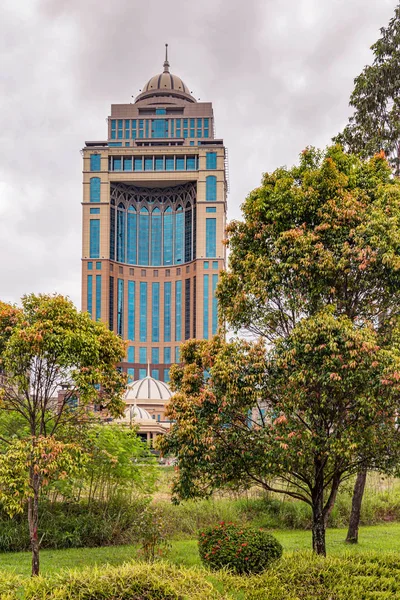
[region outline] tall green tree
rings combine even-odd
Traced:
[[[32,550],[32,575],[39,574],[38,506],[42,487],[68,472],[61,465],[69,465],[72,473],[74,461],[68,460],[78,448],[56,437],[62,431],[64,435],[67,428],[88,420],[88,407],[94,403],[99,403],[114,416],[121,415],[124,407],[122,399],[125,382],[124,376],[116,369],[116,364],[124,357],[125,349],[123,341],[100,322],[93,322],[87,313],[79,313],[68,299],[58,295],[33,295],[23,296],[20,308],[0,302],[0,365],[2,372],[0,379],[0,411],[16,414],[29,432],[27,439],[9,443],[0,459],[4,468],[0,468],[1,499],[11,513],[27,501],[29,527]],[[7,498],[13,492],[7,481],[8,465],[12,465],[12,456],[15,452],[20,458],[18,465],[25,464],[26,470],[22,470],[18,480],[25,479],[11,505]],[[61,387],[65,392],[61,395],[57,395]],[[4,437],[2,441],[7,446],[8,438]]]
[[[395,7],[395,13],[388,26],[380,29],[381,36],[371,48],[374,58],[372,65],[365,66],[362,72],[354,81],[355,86],[350,98],[350,106],[355,110],[345,129],[334,140],[341,143],[349,150],[360,154],[364,157],[370,157],[383,150],[389,161],[395,175],[400,176],[400,4]]]
[[[172,452],[178,459],[178,474],[173,488],[177,499],[205,496],[222,487],[230,485],[245,486],[257,485],[266,490],[285,494],[307,503],[312,509],[313,550],[319,554],[326,554],[325,533],[327,519],[333,507],[340,484],[362,467],[377,467],[393,459],[391,453],[392,441],[397,434],[395,426],[396,405],[400,392],[400,358],[378,348],[376,333],[370,328],[358,328],[346,317],[337,317],[326,311],[303,320],[284,338],[267,351],[263,343],[234,342],[228,344],[220,339],[188,342],[182,349],[183,365],[172,368],[171,378],[176,391],[168,408],[169,416],[175,423],[170,432],[159,442],[163,453]]]

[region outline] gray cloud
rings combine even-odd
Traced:
[[[259,184],[261,174],[284,164],[292,165],[305,145],[325,146],[346,122],[349,114],[348,101],[354,78],[371,59],[370,45],[377,39],[381,25],[386,25],[394,10],[396,0],[287,0],[281,3],[274,0],[203,0],[199,2],[149,0],[145,3],[134,0],[84,0],[30,0],[26,2],[2,1],[0,24],[0,99],[1,107],[0,150],[0,299],[17,301],[24,292],[57,291],[68,295],[80,306],[81,204],[81,149],[85,140],[105,138],[110,103],[128,103],[151,76],[161,70],[165,42],[169,42],[171,70],[183,78],[197,97],[213,102],[218,134],[229,148],[231,193],[229,197],[229,218],[239,218],[241,203],[249,191]]]

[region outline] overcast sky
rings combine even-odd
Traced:
[[[284,165],[292,165],[306,145],[324,147],[345,124],[350,113],[348,102],[354,79],[373,58],[369,48],[393,14],[397,0],[155,0],[2,0],[0,10],[0,299],[15,302],[26,292],[56,292],[68,295],[80,308],[81,250],[81,150],[86,140],[106,139],[106,120],[112,103],[128,103],[151,76],[162,71],[165,41],[169,43],[171,71],[181,77],[199,99],[213,102],[218,137],[223,137],[228,148],[230,172],[229,219],[240,217],[240,206],[249,191],[259,184],[262,173]]]

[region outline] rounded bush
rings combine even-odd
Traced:
[[[271,535],[261,530],[247,527],[240,527],[234,524],[222,522],[218,525],[200,532],[199,541],[199,551],[202,562],[213,570],[216,570],[227,567],[239,574],[254,574],[261,573],[273,561],[281,557],[283,549],[280,543]]]

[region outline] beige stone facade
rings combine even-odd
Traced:
[[[168,380],[168,368],[179,359],[179,345],[188,338],[211,338],[217,327],[217,307],[214,292],[220,271],[225,267],[225,249],[223,242],[226,220],[226,197],[227,193],[226,150],[222,140],[214,139],[214,117],[211,103],[196,102],[180,79],[169,72],[169,65],[166,60],[163,73],[150,79],[134,103],[113,105],[108,120],[108,140],[87,142],[83,150],[83,237],[82,260],[82,309],[90,311],[93,319],[101,319],[126,340],[129,348],[123,368],[128,371],[131,380],[145,378],[149,362],[152,376],[161,380]]]

